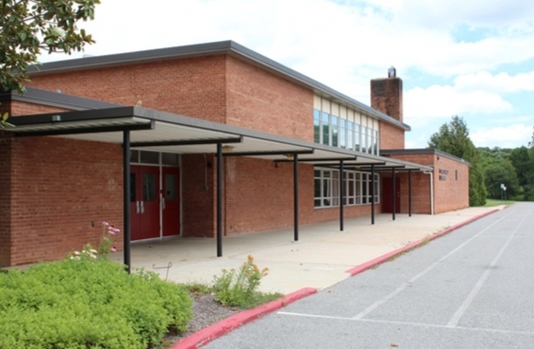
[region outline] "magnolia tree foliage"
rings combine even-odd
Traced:
[[[77,26],[78,22],[93,19],[95,6],[101,0],[0,0],[0,89],[5,91],[16,90],[22,93],[24,89],[24,82],[30,81],[26,71],[29,65],[38,63],[38,55],[44,50],[50,53],[55,52],[63,52],[69,54],[74,51],[81,51],[85,44],[90,44],[94,42],[91,36]]]
[[[443,124],[440,128],[438,132],[432,135],[428,143],[429,147],[443,151],[470,162],[471,165],[469,173],[469,200],[471,206],[477,206],[484,205],[486,200],[486,192],[483,168],[481,165],[481,159],[478,150],[469,137],[469,132],[466,124],[462,117],[454,116],[449,123]]]

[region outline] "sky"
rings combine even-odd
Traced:
[[[534,6],[530,0],[315,0],[102,0],[97,6],[94,21],[80,23],[79,27],[91,33],[97,44],[86,46],[84,54],[93,56],[219,41],[232,40],[361,102],[370,106],[370,79],[387,77],[388,67],[394,66],[403,82],[404,122],[413,128],[406,135],[406,148],[425,148],[432,134],[455,115],[463,117],[475,146],[509,148],[525,146],[532,140],[534,121]],[[68,55],[41,55],[40,62],[46,62],[69,58],[80,58],[81,54]]]

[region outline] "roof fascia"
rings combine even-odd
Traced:
[[[463,163],[470,165],[470,162],[466,161],[466,160],[443,151],[433,148],[415,148],[413,149],[403,149],[385,150],[381,150],[380,153],[382,156],[395,155],[413,155],[424,154],[439,155]]]
[[[81,110],[98,109],[118,107],[122,105],[110,103],[100,101],[61,93],[62,92],[52,92],[34,88],[26,87],[25,91],[22,95],[16,91],[12,91],[1,94],[9,95],[12,101],[16,101],[34,104],[54,107],[78,111]]]

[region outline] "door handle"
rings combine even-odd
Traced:
[[[162,209],[165,209],[166,205],[166,203],[165,199],[162,199]]]
[[[141,203],[141,214],[145,213],[144,212],[144,202],[143,201],[139,202]]]
[[[139,213],[140,211],[140,202],[138,201],[136,201],[136,213]]]

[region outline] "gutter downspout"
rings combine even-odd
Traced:
[[[431,211],[431,215],[434,215],[434,192],[433,175],[433,171],[431,172],[427,171],[423,171],[424,174],[426,174],[430,175],[430,197]]]

